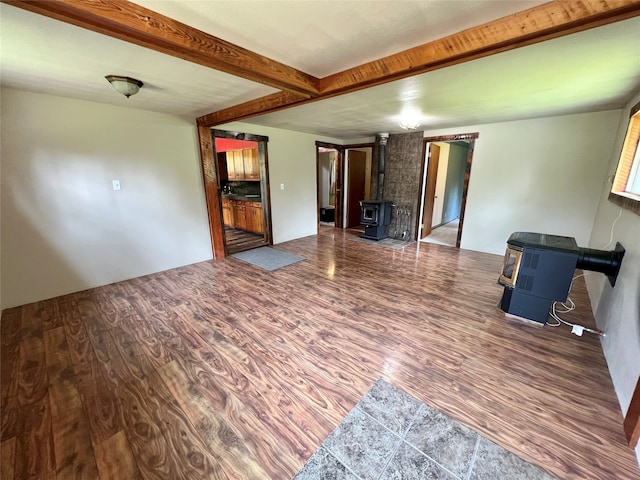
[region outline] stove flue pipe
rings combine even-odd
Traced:
[[[384,194],[385,158],[387,141],[389,137],[389,133],[379,133],[377,137],[378,145],[378,177],[377,200],[383,200]]]

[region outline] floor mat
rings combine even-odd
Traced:
[[[243,261],[257,266],[266,270],[272,271],[304,260],[303,258],[286,252],[268,247],[262,247],[253,249],[233,254],[231,256]]]
[[[294,478],[298,480],[342,479],[346,480],[401,479],[409,480],[438,479],[448,479],[554,480],[538,467],[523,460],[473,431],[383,380],[378,380],[369,391],[323,443]]]

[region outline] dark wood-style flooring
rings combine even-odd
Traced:
[[[382,378],[561,479],[631,479],[640,476],[634,454],[625,442],[620,411],[597,337],[575,337],[565,328],[542,328],[506,318],[496,307],[502,291],[496,283],[502,257],[417,242],[400,251],[346,240],[347,232],[322,228],[320,234],[275,246],[306,259],[271,273],[232,258],[200,263],[4,311],[1,324],[2,359],[2,479],[290,479],[377,379]],[[589,325],[594,325],[582,277],[575,284],[573,297],[579,307],[567,318]]]
[[[228,254],[236,253],[267,245],[263,235],[253,233],[229,227],[225,227],[224,232],[226,249]]]

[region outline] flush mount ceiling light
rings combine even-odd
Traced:
[[[409,131],[417,129],[421,123],[421,117],[420,113],[412,109],[407,109],[400,115],[399,126],[404,129]]]
[[[420,125],[420,121],[416,119],[415,120],[405,121],[401,121],[399,122],[399,126],[404,129],[409,131],[416,130]]]
[[[111,75],[107,75],[105,78],[110,82],[114,89],[128,98],[132,95],[135,95],[143,85],[143,82],[136,79],[124,76]]]

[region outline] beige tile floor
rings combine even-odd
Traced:
[[[437,227],[433,229],[430,235],[420,240],[421,242],[432,243],[443,245],[454,246],[455,248],[457,238],[459,223],[459,219],[455,219],[455,220]]]

